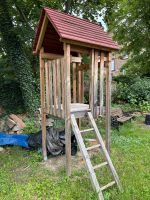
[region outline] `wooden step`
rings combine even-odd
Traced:
[[[88,128],[90,129],[81,130],[80,133],[84,133],[92,131],[94,131],[94,128]]]
[[[108,164],[107,162],[103,162],[103,163],[96,165],[93,167],[94,170],[98,168],[100,168]]]
[[[101,190],[102,191],[108,188],[109,187],[113,186],[113,185],[117,182],[113,181],[104,186],[100,188]]]
[[[90,150],[97,148],[101,146],[100,144],[96,144],[98,145],[94,145],[85,149]]]

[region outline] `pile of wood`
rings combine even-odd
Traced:
[[[128,121],[132,121],[130,120],[136,117],[140,117],[141,115],[141,113],[139,112],[128,113],[124,113],[121,108],[113,108],[111,111],[111,124],[112,126],[117,128],[120,124],[123,124]]]
[[[21,133],[23,128],[25,127],[25,123],[23,122],[22,118],[17,116],[17,115],[12,114],[10,115],[9,116],[6,121],[6,124],[8,128],[8,132],[11,133]]]

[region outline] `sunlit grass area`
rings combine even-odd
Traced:
[[[84,168],[80,170],[74,169],[71,178],[66,177],[65,170],[54,171],[47,169],[41,164],[42,160],[42,156],[37,152],[30,152],[18,147],[7,147],[3,153],[0,153],[0,199],[3,200],[53,200],[96,200],[97,196],[93,190],[87,173]],[[130,122],[120,127],[119,130],[112,130],[111,142],[111,158],[116,168],[122,183],[124,191],[123,193],[118,192],[117,188],[114,187],[104,192],[105,199],[110,200],[150,200],[150,128],[148,128],[142,124],[142,119],[138,119],[138,120]],[[101,181],[108,182],[108,172],[103,168],[98,175]],[[98,158],[96,155],[93,160],[97,162]]]

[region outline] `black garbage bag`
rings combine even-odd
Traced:
[[[55,156],[65,154],[65,130],[58,131],[60,130],[55,129],[52,127],[46,127],[46,141],[47,153],[52,155]],[[28,144],[30,148],[34,149],[38,149],[42,148],[42,131],[39,131],[39,132],[31,134],[28,139]],[[72,155],[76,155],[77,151],[77,142],[74,134],[72,132],[71,139],[71,153]]]

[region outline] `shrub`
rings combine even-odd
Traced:
[[[140,106],[138,107],[142,108],[142,105],[148,108],[148,107],[150,104],[150,80],[149,78],[145,78],[135,77],[137,78],[129,77],[124,77],[122,80],[119,76],[118,79],[116,79],[117,84],[116,89],[113,94],[113,102],[118,103],[122,102],[123,103],[131,103],[129,104]]]

